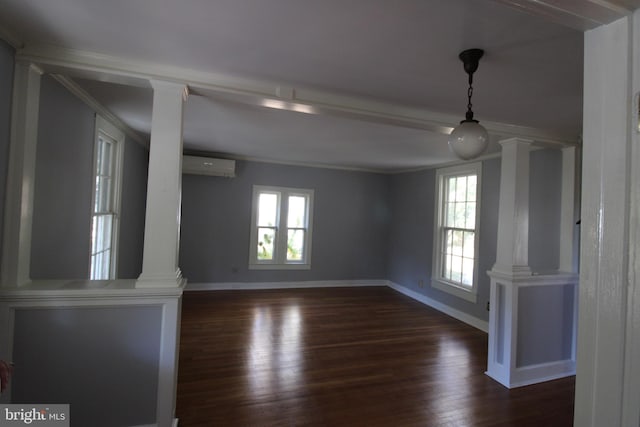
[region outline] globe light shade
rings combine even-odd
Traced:
[[[451,132],[448,141],[449,149],[459,158],[465,160],[473,159],[481,155],[487,148],[489,141],[488,131],[475,120],[465,120]]]

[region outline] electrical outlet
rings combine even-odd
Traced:
[[[424,287],[424,281],[423,279],[419,279],[418,281],[418,285],[420,288]]]
[[[488,300],[486,303],[486,310],[489,311],[490,311],[490,303]]]

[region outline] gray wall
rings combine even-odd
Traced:
[[[122,183],[119,258],[118,256],[118,279],[131,279],[136,278],[141,274],[143,251],[146,201],[146,196],[149,152],[146,148],[127,137],[125,147]]]
[[[139,307],[92,308],[33,308],[15,309],[15,334],[13,355],[14,371],[12,382],[12,403],[51,403],[70,404],[71,421],[73,426],[126,426],[155,424],[158,378],[162,308],[153,306]]]
[[[389,177],[379,174],[240,161],[237,164],[237,175],[234,179],[188,175],[183,176],[181,245],[180,250],[180,266],[183,273],[191,282],[253,282],[366,279],[383,279],[387,278],[388,209]],[[314,189],[314,215],[311,270],[283,270],[273,271],[248,269],[252,194],[252,185],[265,185]]]
[[[93,153],[94,148],[95,112],[50,76],[44,75],[41,84],[36,173],[32,243],[31,275],[32,279],[87,279],[89,275]],[[142,261],[148,154],[147,149],[126,138],[124,153],[122,203],[120,227],[120,251],[118,261],[118,278],[136,278],[140,274]]]
[[[472,303],[431,287],[435,202],[435,169],[394,175],[391,179],[390,198],[392,216],[389,245],[389,279],[394,282],[480,319],[489,320],[485,305],[489,299],[490,282],[486,272],[493,266],[495,259],[497,228],[497,212],[499,196],[500,168],[500,159],[483,161],[482,186],[478,278],[478,294],[477,303]],[[423,288],[418,285],[421,279],[424,284]]]
[[[533,271],[541,272],[557,270],[559,266],[559,247],[562,165],[562,151],[553,149],[531,151],[530,164],[530,201],[529,224],[529,264]]]
[[[527,287],[520,288],[519,295],[518,313],[519,317],[516,365],[518,367],[570,359],[574,340],[573,332],[574,324],[574,287],[570,285],[563,285],[559,286]]]
[[[4,210],[6,182],[8,166],[11,110],[11,106],[14,63],[14,49],[0,39],[0,255],[2,250],[3,236]]]
[[[31,275],[33,279],[87,279],[89,274],[92,174],[95,117],[93,111],[52,78],[46,74],[42,79],[41,86],[35,185],[31,264]]]

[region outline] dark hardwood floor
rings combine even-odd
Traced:
[[[470,426],[567,427],[573,424],[574,379],[570,378],[509,390],[486,376],[487,335],[480,331],[384,287],[244,291],[186,292],[183,301],[177,409],[180,426],[437,426],[447,427]]]

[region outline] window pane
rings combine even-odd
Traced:
[[[454,210],[455,208],[454,218],[454,222],[453,226],[457,228],[465,228],[465,203],[455,203]]]
[[[468,286],[472,286],[473,281],[473,277],[474,263],[473,259],[463,258],[462,265],[462,277],[461,284]]]
[[[443,253],[444,263],[443,272],[442,277],[443,277],[450,280],[451,274],[451,256],[445,253],[444,255]]]
[[[463,176],[461,177],[457,177],[456,180],[456,188],[455,201],[460,202],[464,202],[466,199],[467,176]]]
[[[106,250],[108,251],[100,252],[91,256],[91,280],[105,280],[109,279],[110,274],[110,270],[111,250]]]
[[[304,253],[304,240],[305,230],[301,229],[295,229],[291,230],[288,230],[287,253],[287,260],[294,261],[302,261]]]
[[[463,258],[459,256],[452,256],[451,259],[451,275],[450,280],[456,282],[461,282],[462,278],[462,262]]]
[[[476,204],[471,202],[470,203],[466,203],[465,216],[465,228],[470,229],[475,229],[476,206]]]
[[[445,202],[451,202],[455,201],[455,186],[456,182],[455,178],[446,178],[446,186],[445,193],[446,197]]]
[[[260,260],[273,260],[274,252],[275,228],[260,227],[258,230],[258,235],[257,258]]]
[[[469,177],[468,175],[467,188],[467,201],[476,201],[476,196],[477,176],[475,175],[470,175]]]
[[[95,201],[94,212],[99,213],[103,213],[112,211],[111,200],[111,189],[112,179],[109,177],[105,177],[98,176],[96,179],[96,188]]]
[[[468,232],[464,232],[464,247],[463,256],[467,258],[473,259],[475,251],[474,238],[475,233],[467,231]]]
[[[454,255],[462,256],[463,252],[463,247],[462,249],[463,241],[463,231],[460,231],[456,230],[452,232],[451,253]]]
[[[277,194],[271,193],[262,193],[259,195],[258,208],[258,226],[274,227],[277,225],[278,199]]]
[[[302,196],[289,196],[288,201],[288,217],[287,226],[291,228],[298,227],[306,227],[306,197]]]
[[[445,204],[445,223],[442,225],[449,227],[453,227],[455,223],[455,203],[449,203]]]
[[[113,215],[99,215],[93,217],[92,232],[92,253],[100,252],[110,248],[111,246],[113,219]]]
[[[98,155],[98,159],[97,170],[99,175],[108,176],[112,175],[113,151],[113,143],[107,140],[102,136],[99,137]]]

